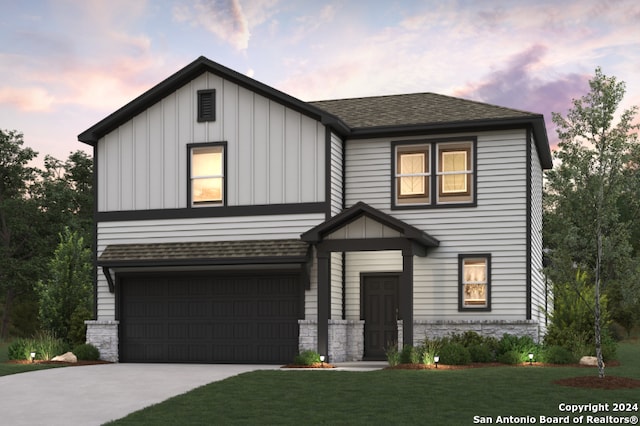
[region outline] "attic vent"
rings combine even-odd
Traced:
[[[198,98],[198,116],[197,121],[200,122],[211,121],[215,121],[215,88],[210,90],[200,90],[197,92]]]

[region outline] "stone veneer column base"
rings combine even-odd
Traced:
[[[444,337],[454,333],[459,334],[469,331],[473,331],[485,337],[494,337],[500,339],[505,334],[520,336],[529,336],[536,342],[540,341],[542,337],[538,322],[533,320],[510,321],[506,320],[468,321],[461,320],[443,321],[436,321],[414,320],[414,345],[422,343],[426,337],[431,339],[435,338]],[[401,336],[401,324],[399,324],[399,336]]]
[[[364,321],[360,320],[329,320],[328,328],[329,350],[327,362],[361,361],[363,357],[364,349]],[[317,320],[299,320],[299,351],[310,350],[317,351]]]
[[[101,360],[113,362],[118,362],[118,329],[119,321],[88,320],[84,322],[87,326],[86,342],[96,347],[99,351]]]

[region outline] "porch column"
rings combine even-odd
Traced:
[[[330,309],[330,285],[329,281],[330,269],[330,252],[318,251],[317,256],[318,267],[317,272],[318,287],[317,308],[318,321],[317,323],[318,331],[317,335],[318,353],[328,357],[328,324]]]
[[[400,279],[400,311],[403,322],[403,345],[413,345],[413,262],[413,254],[411,250],[403,250],[403,270]]]

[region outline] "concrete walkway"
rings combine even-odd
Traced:
[[[27,425],[84,425],[100,425],[106,422],[124,417],[133,412],[209,383],[247,372],[258,370],[281,370],[280,365],[233,365],[149,364],[103,364],[103,365],[68,367],[43,370],[4,376],[0,377],[0,424],[16,426]],[[334,364],[335,369],[315,369],[311,371],[369,371],[381,369],[387,366],[387,362],[351,362]],[[310,371],[308,369],[286,369],[290,371]]]
[[[0,377],[0,424],[17,426],[22,425],[100,425],[109,421],[121,418],[133,412],[206,384],[249,371],[280,369],[279,365],[206,365],[172,364],[106,364],[102,365],[58,368],[4,376]]]

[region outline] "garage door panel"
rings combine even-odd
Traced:
[[[121,353],[120,357],[123,362],[179,362],[290,363],[298,349],[298,316],[301,311],[302,295],[300,278],[294,274],[277,274],[266,272],[260,275],[235,274],[219,275],[166,275],[161,277],[127,276],[119,278],[121,335],[120,340]]]

